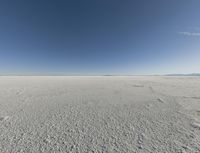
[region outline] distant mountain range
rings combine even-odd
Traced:
[[[200,73],[193,73],[189,74],[168,74],[164,76],[200,76]]]

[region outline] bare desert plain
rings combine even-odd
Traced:
[[[0,153],[69,153],[166,153],[200,153],[200,77],[150,76],[0,76]]]

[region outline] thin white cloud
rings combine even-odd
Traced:
[[[194,30],[198,30],[199,31],[200,30],[200,26],[196,26],[198,27],[194,27]]]
[[[179,34],[187,36],[196,36],[200,37],[200,32],[179,32]]]

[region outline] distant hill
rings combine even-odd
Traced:
[[[200,73],[193,73],[189,74],[168,74],[164,76],[200,76]]]

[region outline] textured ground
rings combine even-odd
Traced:
[[[24,77],[0,77],[0,153],[15,153],[20,152],[27,153],[31,152],[36,153],[43,152],[47,153],[68,152],[89,152],[93,153],[97,152],[142,153],[200,153],[200,77],[133,77],[135,76],[123,77],[108,76],[102,77]]]

